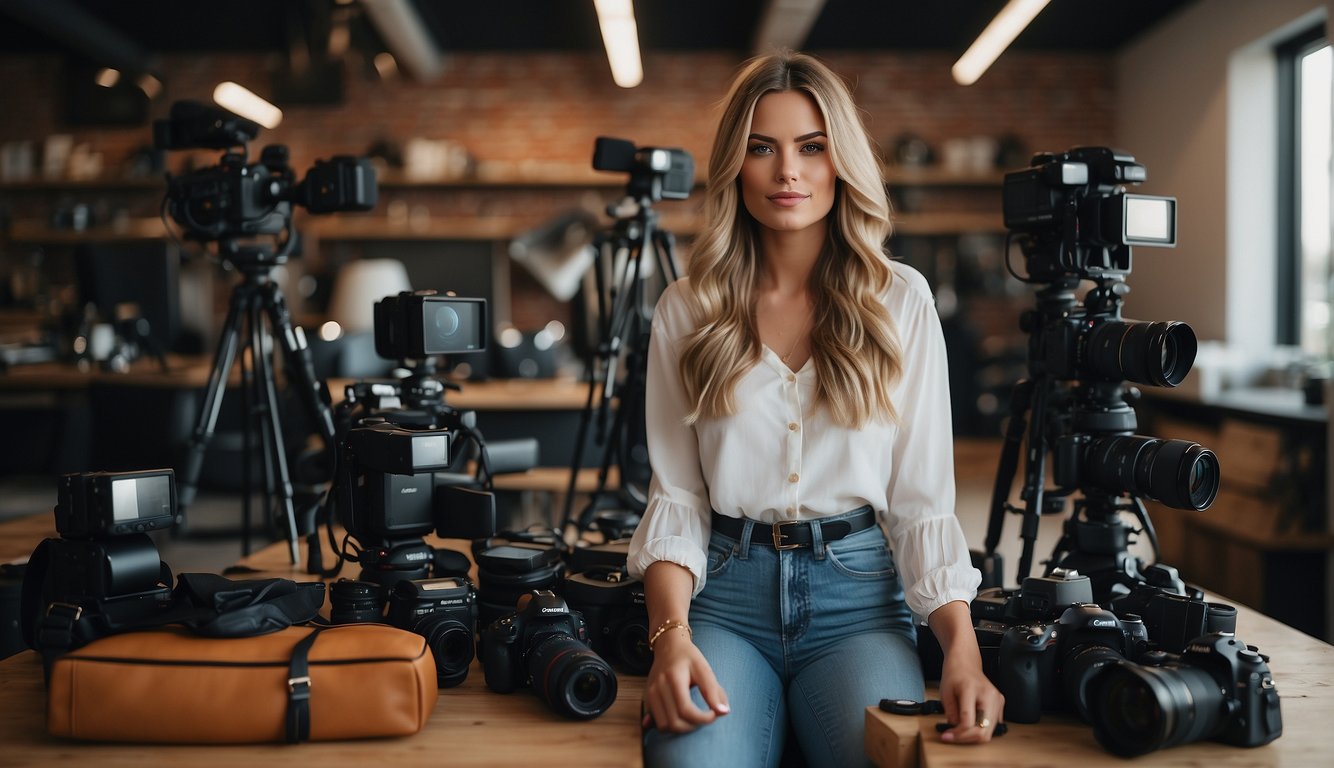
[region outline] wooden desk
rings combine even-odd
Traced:
[[[501,696],[487,690],[480,664],[475,662],[466,680],[460,686],[441,690],[438,703],[424,728],[414,736],[395,739],[314,743],[301,745],[181,746],[100,744],[60,740],[48,735],[45,726],[45,693],[39,659],[28,650],[0,663],[0,766],[29,766],[62,764],[143,768],[145,764],[169,766],[291,766],[295,764],[327,766],[410,765],[491,766],[572,765],[598,767],[642,765],[639,722],[644,678],[618,674],[618,699],[606,713],[590,721],[572,721],[554,713],[529,690]],[[286,543],[279,541],[239,563],[257,570],[256,578],[275,576],[304,581],[313,578],[288,562]],[[434,540],[433,545],[458,547],[463,543]],[[356,576],[345,568],[344,576]]]
[[[55,519],[52,510],[16,518],[0,522],[0,563],[6,563],[21,559],[25,560],[42,540],[58,536],[55,526]]]
[[[1199,742],[1149,753],[1134,760],[1134,766],[1168,766],[1188,768],[1203,766],[1330,766],[1329,731],[1334,720],[1334,647],[1238,604],[1237,637],[1270,656],[1270,666],[1281,701],[1283,736],[1263,747],[1245,749],[1212,742]],[[874,707],[866,709],[866,741],[868,754],[879,768],[945,768],[951,766],[982,766],[1068,765],[1083,768],[1122,768],[1133,763],[1105,751],[1095,740],[1091,727],[1072,716],[1044,714],[1039,724],[1009,724],[1009,733],[983,746],[950,745],[941,742],[934,726],[943,716],[910,717],[887,714]]]

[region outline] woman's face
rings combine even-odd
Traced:
[[[829,156],[825,121],[812,97],[803,91],[771,91],[760,97],[755,106],[740,176],[743,202],[749,212],[762,226],[779,231],[799,231],[818,223],[822,224],[833,207],[836,174]]]

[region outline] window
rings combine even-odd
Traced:
[[[1331,254],[1331,146],[1334,142],[1331,126],[1332,59],[1331,46],[1319,26],[1278,46],[1279,98],[1279,208],[1278,343],[1302,347],[1303,352],[1321,360],[1334,356],[1334,331],[1331,327],[1331,296],[1334,292],[1334,259]]]

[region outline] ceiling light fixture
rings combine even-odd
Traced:
[[[362,0],[361,5],[370,21],[396,60],[399,67],[419,82],[430,82],[444,72],[444,59],[421,16],[409,0]]]
[[[954,80],[961,85],[970,85],[977,81],[1008,46],[1028,25],[1047,4],[1050,0],[1010,0],[953,66],[952,73]]]
[[[642,82],[643,76],[636,21],[630,0],[594,0],[602,36],[614,82],[622,88],[634,88]]]
[[[281,123],[283,116],[280,109],[237,83],[228,81],[219,84],[215,89],[213,96],[215,102],[235,114],[253,121],[268,129],[273,129]]]

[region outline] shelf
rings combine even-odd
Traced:
[[[51,191],[165,191],[165,179],[160,176],[140,178],[117,178],[113,177],[79,180],[57,179],[35,179],[0,182],[0,192]]]
[[[74,244],[86,242],[130,242],[159,239],[166,236],[166,230],[161,220],[157,218],[128,219],[121,224],[97,226],[82,230],[57,229],[42,221],[15,221],[7,238],[10,242],[32,244]]]
[[[897,214],[894,218],[894,227],[893,231],[895,236],[942,236],[978,233],[1004,234],[1006,232],[1001,212],[989,213],[938,212]]]
[[[921,186],[956,187],[1000,187],[1003,183],[1004,174],[1000,171],[977,172],[969,171],[955,171],[939,166],[907,167],[899,166],[885,166],[883,173],[891,189],[898,187]]]

